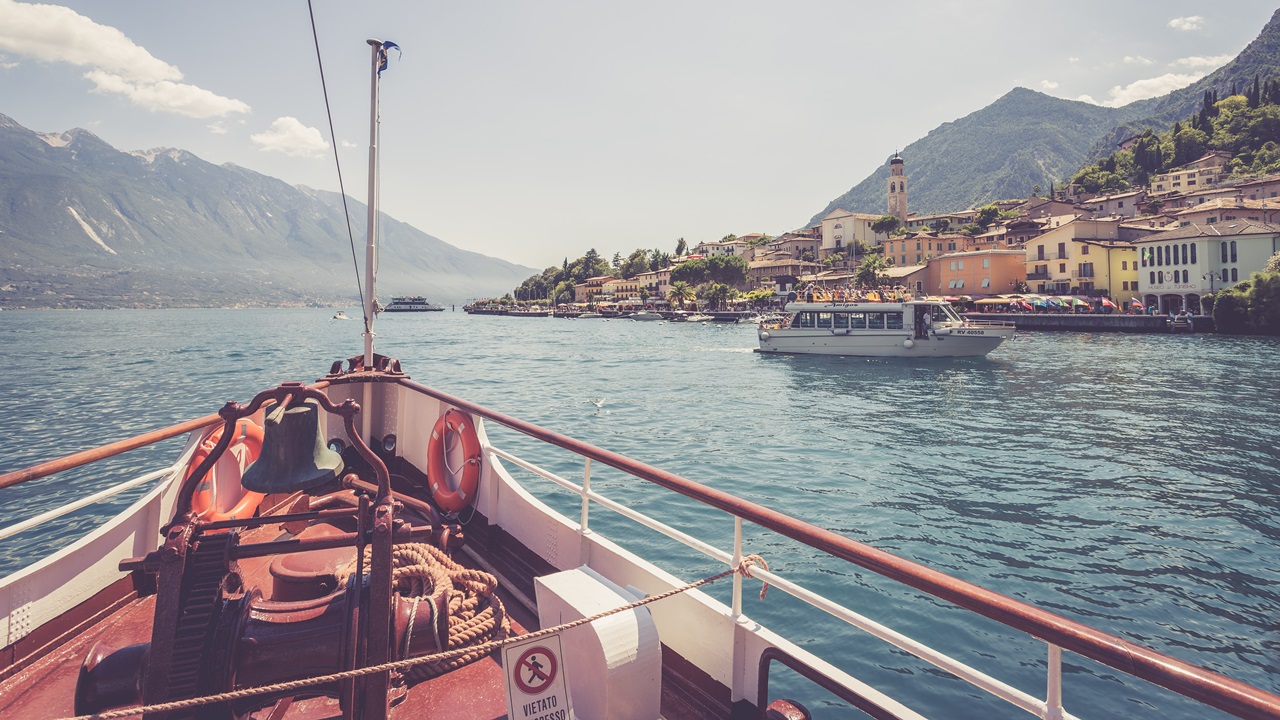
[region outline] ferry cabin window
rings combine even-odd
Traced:
[[[815,319],[816,314],[811,312],[803,312],[798,314],[797,317],[799,321],[799,327],[804,328],[815,328]]]
[[[871,313],[867,313],[867,327],[870,329],[885,329],[885,314],[873,312]]]
[[[833,327],[837,329],[845,329],[849,328],[849,317],[848,313],[835,313],[833,319]]]
[[[889,329],[903,329],[903,312],[890,312],[885,314],[886,326]]]
[[[867,329],[867,321],[865,313],[848,313],[849,323],[849,327],[852,329]]]
[[[821,312],[817,314],[817,328],[831,329],[832,325],[832,313],[828,312]]]

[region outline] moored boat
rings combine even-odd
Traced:
[[[814,620],[835,618],[846,644],[880,641],[940,668],[918,679],[980,692],[1041,717],[1064,717],[1063,684],[1095,673],[1064,670],[1063,650],[1105,664],[1108,683],[1134,676],[1241,717],[1280,717],[1279,697],[887,553],[770,508],[420,384],[395,360],[375,353],[370,325],[362,354],[336,363],[314,383],[287,382],[190,421],[0,476],[1,490],[175,437],[189,436],[174,462],[70,505],[79,508],[141,484],[147,492],[117,517],[0,582],[0,716],[32,719],[125,710],[149,718],[411,718],[578,717],[593,718],[810,717],[798,704],[775,696],[779,681],[797,679],[872,717],[917,718],[913,694],[893,698],[821,657],[818,638],[785,638],[745,613],[754,604],[746,578],[767,582]],[[1045,680],[1043,696],[1019,688],[1024,678],[1000,680],[854,610],[850,599],[804,587],[750,551],[795,542],[836,574],[902,584],[930,608],[953,603],[986,624],[953,631],[1025,633],[1047,645],[1021,661]],[[641,511],[633,501],[637,485],[662,493],[654,508],[684,501],[724,523],[717,529]],[[660,533],[693,559],[645,555],[634,534]],[[570,493],[559,511],[530,490],[535,483]],[[593,462],[626,474],[626,484],[592,483]],[[5,537],[60,516],[57,508],[0,532]],[[568,452],[580,481],[549,469]],[[372,281],[364,310],[372,319]],[[375,68],[384,43],[374,41]]]
[[[633,320],[640,321],[659,321],[663,319],[662,315],[656,311],[648,310],[642,310],[631,313],[628,317]]]
[[[440,305],[428,302],[425,297],[417,296],[395,296],[387,306],[382,309],[382,312],[442,312],[445,308]]]
[[[1014,335],[1014,326],[982,323],[961,318],[946,301],[926,299],[900,302],[799,302],[787,305],[789,315],[782,320],[760,323],[757,332],[759,343],[757,352],[882,357],[969,357],[986,355]]]

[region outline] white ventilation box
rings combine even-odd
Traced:
[[[563,661],[566,668],[575,717],[581,720],[654,720],[660,716],[661,688],[661,646],[655,624],[647,608],[641,607],[604,618],[562,633]],[[546,628],[583,618],[636,601],[642,597],[633,590],[625,589],[585,566],[534,579],[540,627]]]

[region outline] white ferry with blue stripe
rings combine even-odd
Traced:
[[[759,347],[756,352],[772,353],[883,357],[963,357],[984,356],[1012,337],[1015,329],[1012,325],[986,324],[964,319],[946,302],[935,298],[899,302],[824,301],[791,303],[787,305],[788,316],[782,320],[760,323],[758,331]]]

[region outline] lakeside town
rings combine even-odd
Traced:
[[[919,215],[908,211],[909,181],[905,159],[896,154],[890,161],[886,216],[833,209],[818,224],[773,238],[758,232],[685,246],[682,240],[662,268],[627,273],[633,264],[615,257],[615,273],[594,276],[569,288],[548,288],[538,295],[475,303],[472,308],[557,306],[560,311],[699,308],[775,306],[811,287],[824,292],[862,294],[882,288],[922,296],[942,296],[965,308],[1019,311],[1129,312],[1197,315],[1206,312],[1202,299],[1261,272],[1280,249],[1280,175],[1223,182],[1232,153],[1211,150],[1193,161],[1152,177],[1146,187],[1110,194],[1089,193],[1075,184],[1027,197],[954,213]],[[699,297],[683,277],[715,281],[718,277],[734,280],[720,297]],[[1122,142],[1120,150],[1130,150],[1137,137]],[[742,270],[738,279],[725,267]]]

